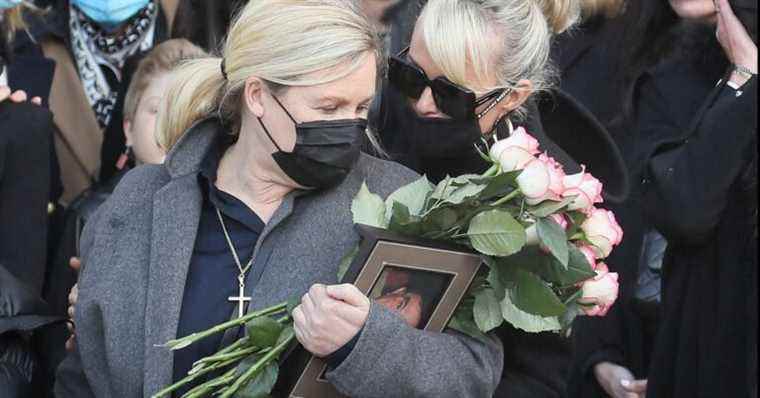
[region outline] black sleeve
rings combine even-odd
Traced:
[[[730,190],[747,166],[756,149],[757,119],[757,78],[755,77],[742,87],[743,95],[723,95],[705,111],[694,133],[682,140],[680,144],[655,153],[647,162],[648,182],[645,197],[645,206],[655,226],[670,240],[693,244],[703,243],[717,225],[726,206]]]

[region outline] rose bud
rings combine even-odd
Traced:
[[[559,225],[564,230],[566,230],[569,224],[564,214],[553,214],[548,217],[551,219]]]
[[[623,231],[616,220],[613,212],[603,209],[593,208],[588,217],[581,226],[581,228],[589,241],[598,249],[599,258],[606,258],[610,254],[612,247],[621,244],[623,237]]]
[[[562,165],[557,162],[552,158],[545,154],[541,154],[538,158],[538,160],[546,164],[550,179],[549,190],[540,198],[527,200],[527,204],[535,205],[547,200],[560,201],[565,190],[564,182],[565,174]]]
[[[492,158],[500,163],[503,172],[508,172],[523,169],[527,164],[535,159],[535,154],[539,153],[539,144],[537,140],[526,132],[524,128],[519,127],[508,138],[499,141],[492,146],[490,150],[490,154]]]
[[[582,296],[578,301],[583,304],[582,309],[587,316],[605,316],[618,297],[619,287],[618,278],[618,274],[609,272],[608,267],[603,263],[599,263],[596,270],[597,276],[584,282],[581,288],[582,292]]]
[[[550,183],[550,176],[548,168],[545,163],[535,159],[526,166],[517,178],[516,181],[520,190],[525,197],[529,199],[534,199],[539,198],[545,195],[549,189]]]
[[[599,203],[603,202],[602,193],[603,186],[601,182],[590,174],[585,172],[585,167],[580,173],[565,176],[563,180],[565,191],[561,194],[564,197],[576,196],[575,200],[568,206],[568,210],[580,210],[586,212],[590,211],[595,203]]]

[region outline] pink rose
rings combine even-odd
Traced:
[[[549,216],[549,218],[556,222],[564,230],[566,230],[569,224],[564,214],[553,214]]]
[[[602,193],[603,186],[601,182],[590,174],[585,172],[585,166],[580,173],[565,176],[563,180],[565,191],[561,194],[564,197],[576,196],[575,200],[568,206],[568,210],[580,210],[585,212],[590,211],[594,204],[603,202]]]
[[[517,183],[520,190],[525,197],[529,199],[535,199],[543,197],[548,192],[551,181],[550,180],[550,174],[548,166],[540,160],[535,159],[527,164],[516,180]]]
[[[597,265],[597,261],[596,263],[597,258],[596,253],[593,247],[586,245],[584,245],[579,247],[579,251],[585,256],[591,267],[591,268],[595,270]]]
[[[529,163],[535,159],[535,154],[539,153],[539,144],[537,140],[526,132],[524,128],[518,127],[508,138],[498,141],[491,147],[490,152],[492,158],[500,163],[503,172],[508,172],[522,169]]]
[[[613,247],[618,245],[622,242],[623,236],[623,231],[616,220],[613,212],[603,209],[592,208],[588,217],[581,226],[586,238],[594,246],[598,258],[607,258],[611,252]]]
[[[546,154],[539,155],[538,160],[545,164],[549,173],[550,179],[549,189],[542,197],[534,199],[530,197],[527,201],[528,204],[535,205],[547,200],[560,201],[565,190],[564,182],[565,174],[562,165],[557,162]]]
[[[579,303],[583,304],[582,309],[587,316],[605,316],[618,297],[619,287],[618,274],[609,272],[607,265],[603,263],[598,263],[596,271],[597,275],[592,279],[585,281],[582,285],[582,296],[579,300]]]

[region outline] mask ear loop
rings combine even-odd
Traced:
[[[264,124],[261,118],[257,117],[257,118],[269,139],[275,146],[279,152],[283,152],[281,148],[273,138],[269,131]],[[272,94],[271,95],[275,101],[297,127],[298,124],[287,109],[284,107],[277,97]]]

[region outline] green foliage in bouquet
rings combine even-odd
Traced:
[[[578,231],[586,216],[582,212],[565,210],[574,198],[570,197],[560,201],[545,201],[536,206],[527,205],[516,181],[519,172],[499,173],[496,165],[484,175],[466,175],[453,178],[448,177],[435,186],[424,177],[396,191],[384,201],[363,185],[352,206],[355,222],[389,230],[405,235],[445,241],[469,248],[481,255],[487,267],[471,288],[467,297],[459,307],[448,327],[477,338],[507,322],[515,327],[528,332],[559,331],[568,328],[575,316],[581,313],[577,300],[580,296],[580,283],[596,276],[589,262],[572,241],[582,239],[582,233],[570,238],[565,230],[549,216],[566,213],[571,224],[567,231]],[[530,246],[527,231],[530,227],[535,229],[538,240]]]

